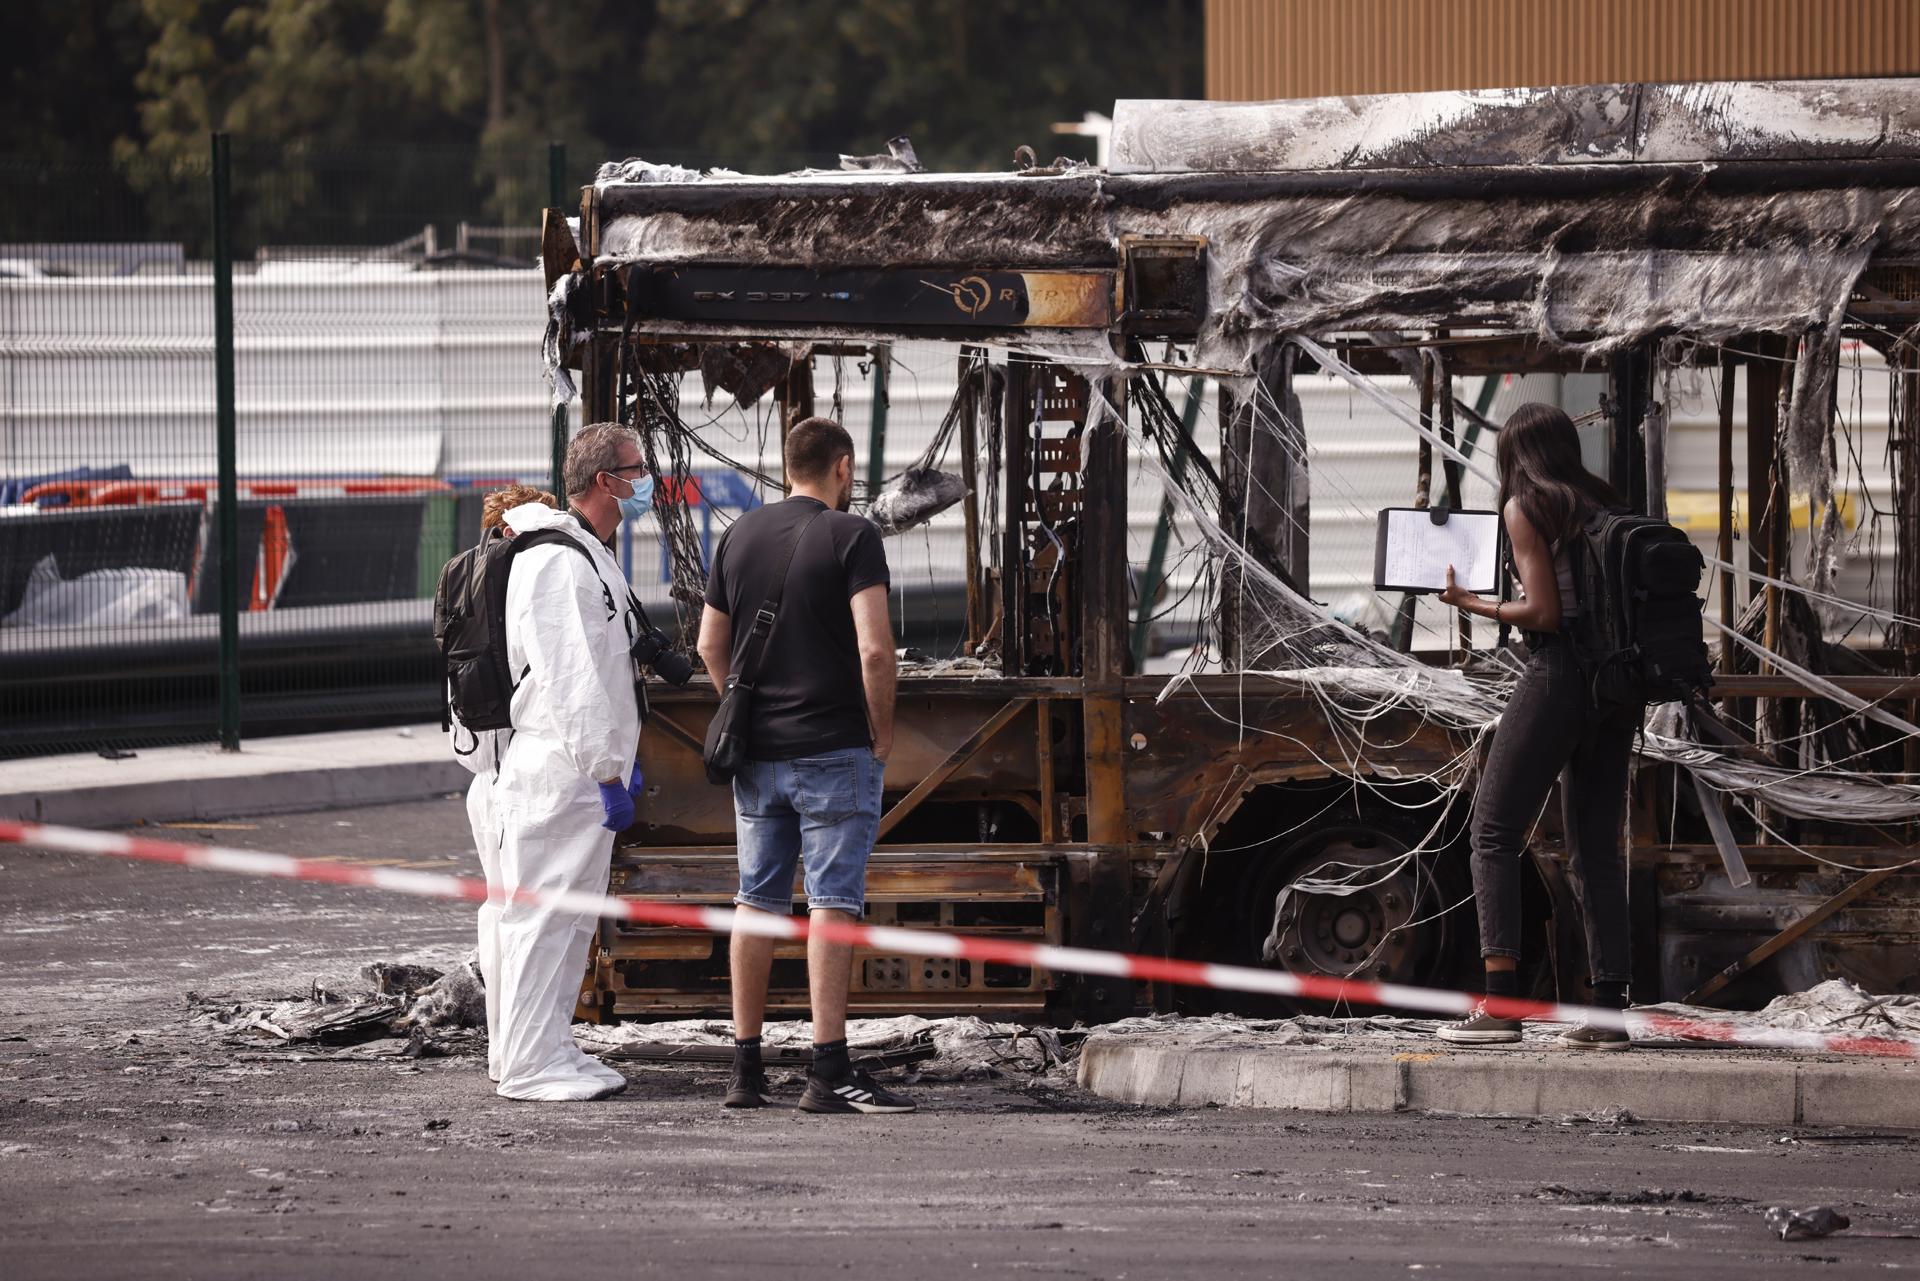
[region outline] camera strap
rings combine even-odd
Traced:
[[[650,719],[651,703],[647,682],[644,678],[640,662],[631,656],[631,643],[629,658],[639,720],[643,728]],[[645,637],[655,630],[642,604],[629,583],[627,591],[629,606],[636,619],[640,637]]]
[[[639,623],[640,631],[642,635],[654,630],[652,622],[640,600],[629,585],[628,590],[628,595],[630,606],[634,610]]]

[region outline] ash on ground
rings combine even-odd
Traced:
[[[425,965],[379,962],[362,967],[359,977],[366,987],[346,992],[314,982],[305,995],[258,1001],[236,1001],[193,994],[187,999],[196,1012],[192,1022],[233,1046],[296,1046],[355,1051],[350,1057],[439,1057],[485,1047],[485,992],[475,960],[471,956],[444,971]]]
[[[1432,1036],[1438,1021],[1381,1014],[1347,1017],[1304,1015],[1279,1019],[1165,1014],[1065,1029],[964,1016],[851,1019],[846,1030],[853,1056],[875,1070],[897,1070],[907,1081],[1002,1081],[1023,1086],[1060,1087],[1074,1083],[1082,1048],[1089,1039],[1149,1037],[1183,1045],[1337,1047]],[[396,962],[366,965],[353,991],[314,983],[305,995],[251,1001],[193,996],[194,1023],[234,1048],[274,1047],[340,1057],[434,1057],[485,1053],[485,993],[473,956],[447,968]],[[1844,980],[1832,980],[1753,1012],[1699,1011],[1680,1005],[1646,1007],[1672,1014],[1707,1014],[1757,1027],[1871,1030],[1876,1035],[1920,1040],[1920,998],[1873,996]],[[730,1020],[719,1018],[574,1026],[574,1037],[584,1051],[609,1060],[663,1067],[712,1068],[729,1062],[733,1040]],[[803,1068],[811,1060],[812,1027],[802,1019],[767,1023],[762,1049],[770,1067]],[[1522,1034],[1528,1043],[1543,1044],[1560,1035],[1562,1025],[1529,1021]]]

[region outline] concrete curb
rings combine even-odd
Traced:
[[[94,754],[35,758],[0,764],[0,819],[97,828],[297,812],[426,799],[464,789],[472,775],[453,758],[438,725],[411,727],[410,735],[391,728],[255,740],[232,754],[205,745],[144,750],[128,761],[108,761]]]
[[[1625,1054],[1585,1054],[1573,1051],[1435,1049],[1433,1042],[1396,1040],[1354,1051],[1313,1045],[1221,1046],[1095,1035],[1084,1045],[1079,1072],[1080,1085],[1108,1099],[1162,1107],[1242,1107],[1354,1113],[1405,1111],[1469,1115],[1562,1116],[1618,1106],[1645,1120],[1920,1129],[1920,1066],[1911,1062],[1816,1060],[1710,1050],[1637,1049]]]

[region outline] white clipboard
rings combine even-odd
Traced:
[[[1445,590],[1448,565],[1454,568],[1458,586],[1480,595],[1496,591],[1503,530],[1497,511],[1437,508],[1385,508],[1378,513],[1373,584],[1378,591],[1433,593]]]

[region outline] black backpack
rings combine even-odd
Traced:
[[[545,544],[567,545],[592,562],[594,557],[583,545],[560,529],[534,531],[509,538],[496,529],[487,531],[478,545],[454,556],[443,566],[434,602],[434,635],[444,663],[446,698],[466,729],[475,732],[509,728],[515,682],[509,666],[505,633],[506,595],[512,560],[518,553]],[[443,713],[443,729],[451,723]]]
[[[1704,570],[1703,557],[1682,532],[1663,519],[1604,510],[1588,519],[1573,546],[1573,574],[1579,611],[1570,629],[1596,704],[1601,708],[1688,701],[1708,687],[1712,672],[1701,631],[1702,601],[1697,594]]]

